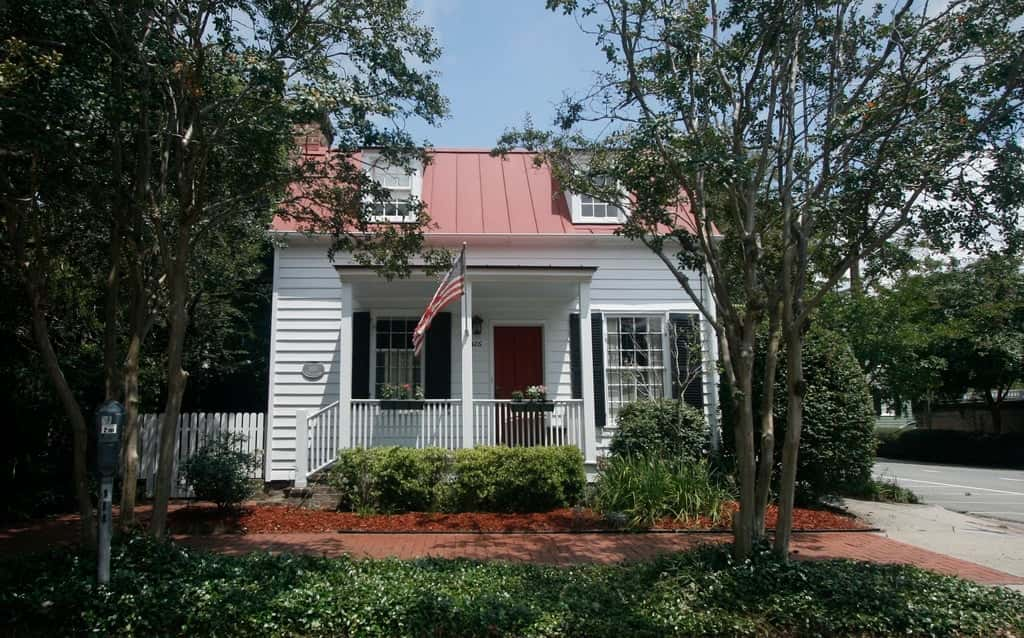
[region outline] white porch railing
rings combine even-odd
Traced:
[[[507,445],[513,447],[574,445],[583,450],[583,400],[568,400],[554,401],[553,412],[534,411],[514,412],[511,400],[487,399],[474,399],[473,406],[474,445]]]
[[[352,400],[352,438],[350,446],[363,448],[389,446],[412,447],[416,448],[433,447],[456,449],[461,446],[462,426],[462,408],[460,400],[445,400],[429,399],[425,401],[422,409],[410,409],[388,410],[382,409],[380,400]]]
[[[337,450],[354,447],[376,447],[383,446],[461,448],[462,444],[463,415],[461,400],[427,400],[422,409],[383,410],[379,400],[352,399],[350,427],[347,437],[342,432],[339,403],[335,402],[307,416],[303,410],[297,413],[296,485],[305,485],[304,478],[330,465],[337,457]],[[507,445],[512,447],[574,445],[584,449],[583,400],[555,400],[552,412],[514,412],[509,400],[473,399],[472,425],[474,445]]]

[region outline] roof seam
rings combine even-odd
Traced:
[[[508,195],[508,186],[505,171],[505,158],[501,157],[499,159],[500,172],[502,183],[502,191],[506,207],[506,218],[508,222],[508,232],[513,233],[513,227],[511,206]]]
[[[537,217],[537,210],[533,200],[532,187],[530,180],[529,170],[526,164],[525,157],[523,163],[524,176],[526,184],[529,202],[530,202],[531,212],[536,231],[540,233],[539,221]]]
[[[481,162],[481,156],[477,154],[477,164],[479,192],[479,202],[481,227],[486,233],[486,217],[484,213],[484,198],[483,194],[484,186],[483,172]]]

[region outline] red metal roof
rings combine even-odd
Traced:
[[[611,235],[619,226],[615,224],[573,224],[566,198],[548,166],[534,166],[534,154],[524,151],[513,151],[502,157],[493,157],[486,149],[432,149],[430,153],[432,160],[424,169],[421,197],[432,220],[428,234]],[[274,230],[297,230],[295,221],[274,218]],[[307,148],[306,153],[323,154],[317,149]]]

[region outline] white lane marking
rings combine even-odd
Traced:
[[[906,482],[927,484],[948,487],[961,488],[969,490],[973,490],[1004,494],[1024,496],[1024,492],[1018,492],[1003,490],[999,490],[966,485],[942,483],[938,482],[904,478],[898,479]]]
[[[1024,478],[1015,478],[1003,477],[999,477],[1001,481],[1002,480],[1007,481],[1024,482]]]
[[[928,473],[939,473],[941,472],[937,470],[922,469],[919,471],[923,472]]]

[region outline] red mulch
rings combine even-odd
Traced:
[[[345,531],[364,532],[447,532],[460,531],[483,532],[555,532],[611,529],[609,524],[598,514],[588,509],[559,509],[542,513],[513,514],[477,513],[411,513],[391,515],[361,515],[353,513],[304,509],[278,505],[251,505],[234,514],[222,514],[209,507],[187,507],[170,512],[169,525],[172,533],[315,533]],[[794,530],[837,530],[866,529],[865,525],[852,516],[829,510],[796,509],[794,513]],[[669,518],[659,522],[655,529],[728,531],[729,525],[727,516],[717,525],[705,518],[679,522]],[[767,513],[767,527],[774,528],[777,512],[773,505]]]

